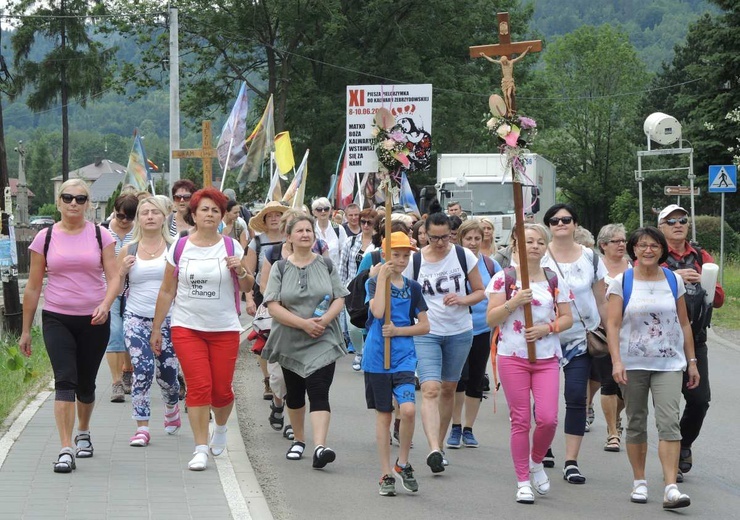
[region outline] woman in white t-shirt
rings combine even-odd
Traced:
[[[663,506],[666,510],[690,506],[690,497],[679,492],[676,484],[681,436],[679,418],[683,370],[688,372],[688,389],[697,387],[700,379],[695,356],[693,337],[684,299],[685,287],[681,277],[672,271],[660,267],[669,254],[668,245],[662,233],[657,228],[647,227],[634,231],[627,243],[628,254],[636,264],[634,268],[616,276],[608,288],[607,338],[613,365],[613,377],[622,390],[627,418],[626,446],[634,477],[630,501],[646,504],[648,491],[645,470],[647,447],[647,417],[649,412],[648,393],[652,395],[659,440],[658,452],[662,467],[665,486]]]
[[[499,327],[497,350],[497,366],[510,412],[511,432],[511,449],[517,480],[516,501],[522,503],[534,503],[534,490],[543,495],[549,491],[550,484],[542,462],[556,432],[558,411],[559,375],[559,360],[562,356],[558,334],[570,328],[573,322],[570,306],[570,289],[552,270],[540,267],[540,262],[547,249],[548,231],[540,224],[524,224],[524,228],[530,289],[522,289],[520,265],[518,258],[516,264],[496,273],[486,289],[488,297],[487,322],[492,327]],[[533,396],[536,409],[536,427],[530,446],[531,402]],[[524,307],[531,303],[533,327],[525,329]],[[527,341],[535,343],[536,362],[529,363]]]
[[[544,222],[553,236],[548,251],[542,260],[542,266],[550,268],[564,280],[574,295],[571,305],[574,326],[559,336],[563,353],[561,360],[564,373],[564,393],[566,408],[564,427],[566,446],[565,460],[563,472],[566,481],[572,484],[584,484],[586,479],[579,469],[577,460],[587,421],[587,389],[591,366],[591,357],[587,351],[587,331],[596,329],[605,315],[605,285],[603,279],[607,272],[602,261],[594,251],[577,243],[574,236],[579,220],[572,205],[560,203],[553,206],[545,212]],[[554,457],[550,449],[545,460],[548,466],[554,466]]]
[[[123,335],[126,348],[131,356],[134,372],[131,396],[133,411],[133,418],[137,423],[137,430],[130,440],[130,446],[146,447],[150,440],[149,422],[151,415],[150,389],[156,377],[165,404],[164,423],[166,434],[175,434],[181,426],[179,403],[178,362],[173,349],[170,334],[170,319],[168,314],[161,328],[162,342],[158,355],[153,352],[150,342],[156,299],[165,274],[167,248],[173,241],[166,224],[167,211],[161,201],[152,196],[141,201],[137,209],[131,242],[122,248],[118,260],[123,287],[127,287],[123,317]]]
[[[218,229],[227,205],[227,197],[214,188],[206,188],[195,192],[190,201],[190,208],[196,227],[196,231],[177,240],[167,253],[167,266],[157,300],[151,335],[152,350],[158,355],[162,348],[161,327],[171,307],[171,334],[174,347],[188,386],[186,400],[188,415],[196,446],[194,456],[188,464],[189,470],[200,471],[206,469],[209,449],[214,456],[220,455],[226,447],[226,423],[233,407],[234,396],[232,386],[233,377],[239,346],[239,291],[250,291],[255,279],[243,265],[243,250],[240,244],[231,238],[219,235]],[[209,411],[213,409],[215,428],[209,444],[208,437]]]
[[[422,409],[422,423],[431,450],[426,461],[433,473],[444,472],[444,458],[442,452],[442,445],[448,429],[454,403],[454,394],[466,359],[472,346],[473,326],[470,307],[485,298],[484,288],[477,266],[478,260],[472,252],[462,247],[450,243],[450,229],[449,218],[444,213],[436,213],[429,216],[425,223],[429,244],[414,255],[403,275],[419,282],[429,309],[430,333],[422,336],[414,336],[414,342],[418,359],[417,372],[421,385],[424,402]],[[469,295],[466,290],[466,277],[472,290]],[[466,275],[461,258],[467,266]]]

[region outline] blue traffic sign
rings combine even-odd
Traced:
[[[709,165],[708,193],[733,193],[737,191],[737,167],[734,165]]]

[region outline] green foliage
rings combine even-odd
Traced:
[[[0,422],[4,421],[8,414],[20,401],[29,397],[29,391],[37,384],[40,379],[47,377],[50,372],[50,364],[39,329],[35,327],[32,331],[32,355],[28,358],[22,355],[17,346],[17,338],[4,337],[0,344]]]
[[[707,215],[700,215],[695,218],[696,224],[696,233],[697,241],[702,248],[719,253],[720,249],[720,218]],[[740,238],[726,221],[724,227],[724,239],[725,253],[737,253],[740,249]]]
[[[55,203],[47,203],[40,206],[37,211],[37,215],[52,216],[57,221],[61,220],[61,215]]]
[[[633,231],[639,227],[639,215],[637,209],[639,205],[637,198],[628,190],[624,190],[622,193],[615,197],[609,211],[610,222],[615,223],[622,223],[625,227],[628,236]]]
[[[539,110],[555,128],[542,130],[536,146],[537,151],[554,162],[558,172],[558,185],[563,197],[578,208],[583,226],[596,231],[610,221],[607,210],[617,194],[632,186],[630,171],[634,168],[635,156],[634,129],[637,117],[638,97],[631,93],[640,91],[648,81],[646,71],[625,33],[605,25],[600,27],[584,26],[552,43],[544,57],[545,67],[541,74],[540,83],[547,86],[546,95],[552,102]]]

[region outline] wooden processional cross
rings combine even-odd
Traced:
[[[212,187],[212,159],[217,157],[217,149],[212,147],[211,120],[204,120],[202,123],[202,149],[194,149],[172,150],[172,158],[176,158],[180,159],[187,158],[198,158],[202,159],[203,175],[203,187]]]
[[[513,73],[513,65],[528,52],[538,52],[542,50],[542,40],[511,42],[509,14],[506,12],[497,14],[498,23],[499,43],[495,44],[475,46],[470,46],[470,58],[477,58],[483,57],[494,63],[501,65],[502,71],[502,92],[505,105],[505,114],[493,114],[494,116],[503,115],[514,118],[516,111],[515,88]],[[515,228],[522,287],[524,289],[529,289],[529,279],[524,228],[523,200],[521,180],[516,175],[512,164],[512,174],[516,224]],[[529,329],[533,325],[531,305],[524,305],[525,327]],[[528,358],[531,363],[536,362],[536,348],[534,342],[528,342]],[[500,60],[494,60],[491,56],[501,56]],[[512,58],[512,54],[519,54],[518,58]]]

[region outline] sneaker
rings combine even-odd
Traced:
[[[444,459],[441,451],[435,450],[430,453],[427,457],[426,462],[429,467],[433,473],[440,473],[445,471],[443,463]]]
[[[593,405],[592,405],[588,407],[587,412],[587,423],[589,426],[594,422],[595,418],[595,413]]]
[[[446,458],[446,455],[444,450],[441,451],[442,457],[442,463],[445,467],[449,466],[449,462]]]
[[[395,478],[387,474],[381,477],[379,484],[379,494],[382,496],[396,496],[395,485]]]
[[[133,371],[122,371],[122,382],[124,393],[128,395],[131,394],[133,379]]]
[[[352,354],[357,352],[356,351],[351,341],[349,342],[348,342],[346,346],[348,354]]]
[[[461,446],[462,430],[462,426],[453,425],[450,432],[448,439],[446,440],[446,444],[447,448],[454,449],[459,449]]]
[[[472,430],[463,430],[462,435],[462,442],[465,447],[470,448],[478,448],[479,444],[473,434]]]
[[[690,472],[693,464],[691,448],[687,448],[681,447],[680,452],[679,464],[679,468],[682,473],[686,473]]]
[[[353,371],[360,371],[361,369],[362,359],[362,355],[360,354],[356,354],[353,360],[352,367]]]
[[[587,421],[585,425],[584,431],[586,432],[590,432],[591,424]]]
[[[555,464],[555,457],[553,453],[551,448],[548,448],[547,452],[545,456],[542,461],[544,467],[547,468],[554,468]]]
[[[407,463],[405,467],[400,467],[397,458],[394,468],[394,472],[401,480],[402,485],[405,490],[411,492],[418,492],[418,483],[414,476],[413,469],[410,463]]]
[[[121,403],[125,401],[125,394],[124,389],[122,383],[113,383],[111,387],[111,396],[110,401],[116,403]]]

